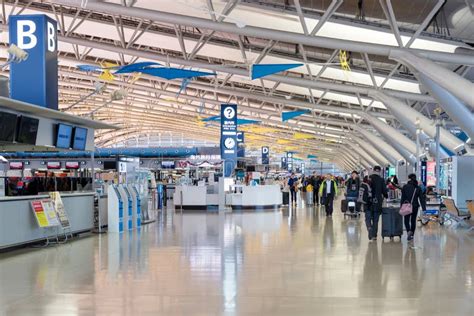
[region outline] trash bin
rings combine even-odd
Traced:
[[[288,205],[289,203],[289,192],[282,192],[282,202],[283,200],[282,204],[284,205]]]
[[[306,191],[306,205],[313,205],[313,193],[314,195],[313,191]]]

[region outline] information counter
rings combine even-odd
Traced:
[[[250,209],[254,208],[258,209],[267,208],[274,208],[279,207],[282,203],[282,196],[279,184],[277,185],[245,186],[244,186],[235,185],[233,190],[238,193],[226,193],[226,204],[232,206],[233,209]]]
[[[0,197],[0,249],[21,245],[45,239],[48,237],[52,237],[61,232],[61,228],[39,228],[32,210],[31,202],[35,200],[46,199],[50,197],[47,195],[38,195],[35,196]],[[65,193],[61,192],[61,197],[71,226],[70,231],[73,234],[89,231],[94,227],[94,192],[85,192]]]
[[[175,207],[181,207],[184,209],[194,209],[198,210],[202,209],[206,209],[209,207],[214,207],[219,204],[218,193],[214,193],[218,190],[213,186],[176,186],[176,188],[173,197]]]

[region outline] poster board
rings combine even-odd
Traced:
[[[56,215],[59,222],[63,228],[69,228],[70,226],[70,222],[60,195],[59,192],[50,192],[49,195],[53,204]]]
[[[57,219],[51,200],[48,199],[44,200],[37,200],[31,201],[31,204],[33,212],[37,221],[38,226],[41,228],[45,228],[57,226],[59,225],[59,221]]]

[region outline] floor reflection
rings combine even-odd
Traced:
[[[116,234],[96,235],[59,246],[45,249],[27,249],[0,254],[0,315],[92,315],[96,314],[131,315],[147,314],[152,315],[314,315],[316,311],[322,315],[472,315],[472,279],[474,267],[473,239],[465,233],[433,225],[418,228],[413,248],[405,240],[368,242],[363,219],[344,219],[337,210],[333,218],[326,217],[323,208],[300,203],[298,207],[285,207],[276,211],[232,213],[175,213],[171,210],[159,212],[157,221],[139,230],[120,235]]]

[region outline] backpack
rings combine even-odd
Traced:
[[[364,204],[368,204],[372,199],[372,191],[371,186],[366,183],[361,183],[359,190],[358,202],[360,202]]]

